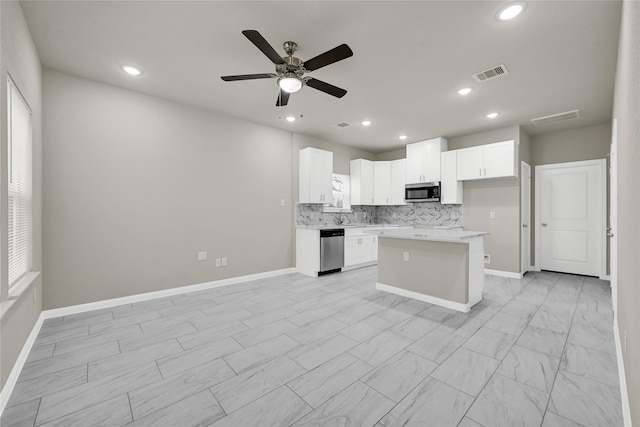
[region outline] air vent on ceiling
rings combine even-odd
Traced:
[[[338,123],[334,125],[333,126],[333,127],[338,128],[345,128],[351,126],[351,124],[346,122],[340,122],[342,123]]]
[[[508,74],[509,72],[504,64],[494,67],[473,75],[472,77],[478,82],[482,82]]]
[[[580,117],[580,109],[564,112],[532,119],[530,120],[534,125],[538,126],[560,121],[575,119]]]

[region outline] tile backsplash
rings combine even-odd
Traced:
[[[445,225],[462,226],[462,205],[443,205],[439,203],[429,202],[431,203],[414,203],[397,206],[352,206],[352,212],[335,213],[331,212],[323,212],[323,206],[319,204],[297,204],[296,211],[296,225],[319,225],[326,226],[352,224],[386,224],[409,225]]]

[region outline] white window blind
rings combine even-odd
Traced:
[[[10,288],[31,271],[32,265],[32,132],[31,112],[26,102],[11,79],[8,79],[8,201],[8,280]]]

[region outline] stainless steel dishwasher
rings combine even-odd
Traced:
[[[320,230],[320,270],[319,275],[341,271],[341,269],[344,265],[344,229],[328,229],[324,230]]]

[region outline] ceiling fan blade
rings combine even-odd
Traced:
[[[290,93],[285,91],[281,89],[279,95],[277,99],[276,106],[278,107],[283,106],[287,106],[290,94]]]
[[[321,91],[338,98],[342,98],[347,92],[347,91],[343,89],[327,83],[314,78],[310,78],[306,81],[306,85]]]
[[[258,31],[254,30],[245,30],[241,32],[261,51],[276,65],[281,64],[285,64],[284,60],[275,50],[263,37]]]
[[[277,75],[269,73],[265,73],[267,74],[255,74],[241,75],[223,76],[220,78],[224,81],[232,81],[247,80],[260,79],[273,78]]]
[[[341,45],[336,47],[307,61],[304,62],[304,68],[309,71],[313,71],[323,67],[347,58],[353,56],[353,52],[346,43]]]

